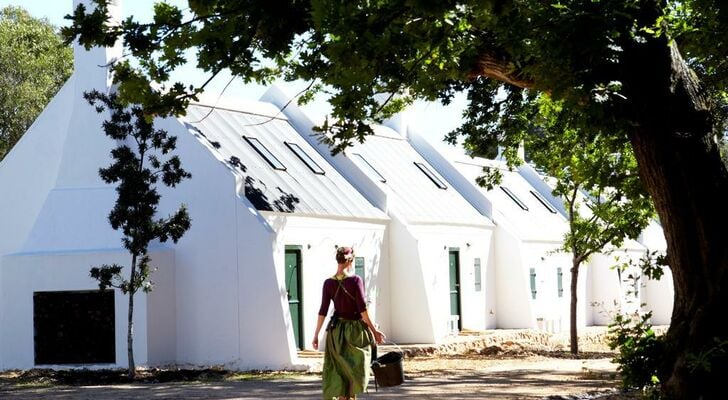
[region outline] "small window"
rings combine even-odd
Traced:
[[[561,267],[557,267],[557,283],[558,297],[563,297],[563,271]]]
[[[507,194],[519,207],[525,211],[528,211],[529,209],[511,190],[504,186],[500,186],[501,190]]]
[[[475,258],[474,261],[474,275],[475,291],[477,292],[481,291],[482,287],[481,272],[481,259],[479,258]]]
[[[536,299],[537,290],[536,289],[536,273],[535,268],[530,268],[530,286],[532,297],[532,299]]]
[[[550,212],[556,215],[557,211],[540,193],[539,193],[533,190],[530,190],[531,194],[535,197],[536,197],[539,202]]]
[[[369,172],[373,177],[377,178],[380,182],[385,183],[388,181],[359,153],[353,153],[352,155],[354,159],[359,160],[360,165],[364,166]]]
[[[324,175],[325,171],[301,148],[298,144],[289,142],[284,142],[286,146],[294,152],[298,158],[306,164],[313,173],[317,174]]]
[[[262,157],[270,164],[273,169],[285,171],[286,167],[260,142],[257,138],[244,136],[242,137],[255,149],[258,154]]]
[[[428,168],[423,163],[415,162],[414,163],[432,182],[440,189],[447,189],[447,186]]]
[[[355,273],[358,276],[363,280],[361,281],[365,281],[365,258],[363,257],[355,257],[354,261]]]

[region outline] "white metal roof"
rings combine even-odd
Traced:
[[[510,171],[503,162],[477,158],[463,157],[453,161],[456,168],[491,201],[494,221],[498,223],[507,223],[523,241],[538,241],[561,242],[568,228],[567,221],[560,213],[549,210],[548,206],[543,204],[534,193],[538,193],[516,170]],[[497,168],[502,174],[501,183],[490,190],[478,186],[475,181],[477,177],[482,176],[484,167]],[[522,208],[516,201],[521,202],[526,209]],[[508,192],[513,195],[517,200],[512,199]]]
[[[260,211],[291,213],[316,216],[375,219],[387,219],[386,215],[372,205],[362,196],[299,135],[275,106],[269,103],[260,103],[256,105],[247,104],[244,111],[217,108],[196,104],[190,106],[184,119],[193,134],[238,175],[244,177],[246,198]],[[256,141],[263,145],[283,166],[286,170],[274,169],[250,143]],[[316,173],[290,148],[298,146],[325,174]]]
[[[374,181],[387,192],[387,202],[389,209],[410,223],[462,224],[467,225],[492,225],[488,219],[482,215],[455,190],[449,184],[412,146],[408,141],[392,129],[382,126],[374,126],[374,135],[367,137],[364,143],[357,143],[346,151],[346,155],[350,158]],[[386,179],[385,183],[367,172],[367,168],[357,161],[355,154],[359,154]],[[415,163],[420,163],[425,169],[430,171],[435,179],[442,182],[446,188],[439,188]]]
[[[555,178],[543,175],[530,166],[526,165],[519,168],[520,173],[524,178],[529,177],[538,179],[542,185],[540,192],[545,197],[549,198],[552,202],[557,203],[560,214],[567,218],[568,216],[562,199],[553,195],[552,191],[556,186],[556,182]],[[590,218],[592,215],[591,209],[587,205],[593,201],[583,192],[579,191],[577,194],[577,204],[579,207],[579,211],[584,218]],[[645,251],[645,246],[635,239],[625,239],[619,250]],[[535,185],[540,183],[531,181]]]

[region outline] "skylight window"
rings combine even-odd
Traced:
[[[539,193],[533,190],[530,190],[531,194],[538,199],[539,202],[550,212],[556,215],[557,211],[540,193]]]
[[[254,149],[257,153],[266,160],[273,169],[285,171],[286,167],[260,142],[257,138],[244,136],[243,137]]]
[[[500,186],[500,189],[506,193],[519,207],[525,211],[528,211],[529,209],[524,202],[519,199],[511,190],[504,186]]]
[[[289,142],[284,142],[287,147],[292,150],[300,160],[309,167],[310,170],[316,174],[324,175],[325,171],[301,148],[298,144]]]
[[[353,159],[358,160],[358,163],[362,166],[368,171],[370,175],[378,179],[381,183],[385,183],[388,181],[359,153],[352,153]]]
[[[447,189],[447,186],[428,168],[423,163],[415,162],[414,163],[432,182],[440,189]]]

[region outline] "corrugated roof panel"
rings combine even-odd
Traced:
[[[454,162],[455,167],[469,180],[476,186],[475,179],[483,174],[483,166],[498,168],[502,175],[501,183],[490,190],[480,187],[481,192],[492,202],[494,213],[502,215],[518,232],[522,240],[554,241],[558,242],[562,241],[568,227],[567,222],[561,214],[554,213],[541,202],[531,191],[538,192],[515,170],[511,171],[502,163],[475,158],[467,160],[458,160]],[[523,207],[508,194],[511,194],[522,203]],[[499,218],[495,218],[497,224]]]
[[[436,169],[429,164],[406,140],[388,127],[376,126],[374,136],[369,136],[363,144],[356,144],[346,152],[350,157],[355,153],[361,154],[387,181],[382,184],[378,178],[372,177],[375,182],[387,188],[388,196],[388,206],[411,223],[474,224],[488,225],[489,221],[476,210],[453,188],[440,188],[414,163],[421,163],[431,171],[436,179],[441,180],[447,186],[447,181],[438,174]]]
[[[200,140],[206,142],[217,156],[230,164],[239,164],[235,171],[245,178],[245,195],[252,204],[261,211],[268,211],[320,216],[385,219],[386,215],[372,205],[358,192],[305,141],[284,118],[258,115],[226,109],[214,109],[201,105],[190,105],[185,120],[198,130]],[[284,142],[295,143],[323,170],[324,174],[314,173]],[[258,142],[284,166],[285,170],[273,168],[265,159],[265,149],[261,155],[244,137],[251,137],[251,142]],[[265,108],[259,107],[255,111]]]

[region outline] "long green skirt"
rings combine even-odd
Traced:
[[[339,396],[353,397],[357,394],[365,391],[370,377],[370,362],[371,358],[370,347],[372,340],[363,321],[359,320],[349,320],[339,319],[335,327],[327,331],[323,370],[323,400],[330,400]]]

